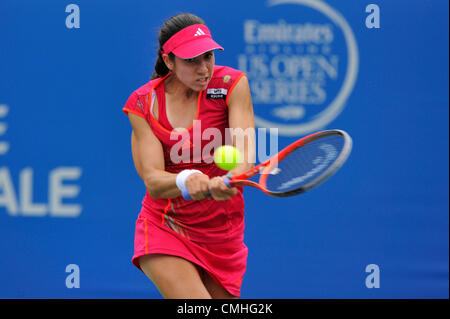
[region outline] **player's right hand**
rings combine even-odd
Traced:
[[[208,175],[203,174],[199,173],[194,173],[189,176],[186,180],[185,185],[190,195],[193,200],[200,200],[204,199],[207,195],[209,191],[209,179]]]
[[[224,182],[222,177],[217,176],[209,180],[209,190],[212,198],[216,200],[217,201],[225,201],[230,199],[237,194],[237,189],[233,187],[234,188],[229,188]]]

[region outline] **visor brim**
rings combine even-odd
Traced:
[[[171,52],[178,57],[184,59],[189,59],[194,58],[206,52],[217,49],[224,50],[223,47],[210,38],[206,37],[202,37],[197,40],[187,42],[178,47]]]

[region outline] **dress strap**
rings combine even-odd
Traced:
[[[170,131],[174,129],[173,128],[170,123],[167,117],[166,106],[165,93],[165,89],[164,82],[161,83],[161,84],[156,87],[156,94],[158,101],[158,122],[165,128]]]

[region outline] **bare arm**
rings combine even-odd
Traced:
[[[152,198],[171,198],[179,196],[180,192],[176,185],[176,174],[167,173],[164,169],[164,158],[162,146],[160,142],[153,133],[148,124],[144,119],[129,112],[129,119],[133,129],[131,144],[133,158],[136,170],[143,181],[149,193]]]
[[[239,81],[231,93],[228,102],[228,110],[229,124],[233,139],[233,145],[239,150],[242,155],[243,162],[234,169],[229,172],[232,175],[238,175],[253,167],[255,162],[255,141],[254,116],[248,80],[244,75]],[[219,179],[211,179],[209,185],[210,192],[214,199],[219,200],[228,200],[237,193],[235,188],[230,189]]]
[[[239,81],[232,92],[228,102],[229,122],[230,129],[234,130],[235,134],[233,134],[233,143],[236,148],[238,148],[242,155],[244,161],[237,167],[229,172],[233,175],[238,175],[253,167],[256,159],[255,146],[255,132],[254,115],[249,85],[247,77],[243,76]]]
[[[131,140],[132,152],[135,167],[139,175],[143,181],[149,193],[152,198],[174,198],[180,196],[181,192],[176,185],[176,178],[177,174],[169,173],[165,171],[163,148],[160,142],[154,134],[146,121],[142,118],[129,112],[129,119],[133,129]],[[205,198],[203,194],[207,192],[207,188],[209,180],[208,176],[201,174],[192,174],[186,181],[186,186],[193,199],[200,199]]]

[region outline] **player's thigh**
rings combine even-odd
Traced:
[[[210,294],[203,283],[198,270],[196,266],[190,262],[182,258],[175,256],[159,254],[152,254],[139,257],[139,262],[142,270],[156,286],[164,298],[182,299],[191,298],[201,299],[202,298],[211,298]]]
[[[222,286],[214,281],[208,274],[206,271],[202,270],[201,277],[202,275],[202,280],[205,286],[212,298],[217,299],[238,299],[238,297],[231,294]]]

